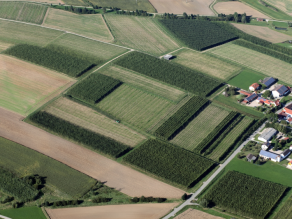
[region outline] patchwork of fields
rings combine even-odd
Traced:
[[[50,8],[48,15],[45,20],[43,26],[59,29],[76,33],[87,37],[106,42],[112,41],[113,38],[101,14],[89,15],[79,15],[69,12],[61,10]]]
[[[113,120],[99,113],[92,109],[77,103],[66,98],[60,98],[55,101],[44,109],[47,112],[51,114],[66,120],[72,123],[103,135],[111,138],[118,141],[130,146],[134,146],[146,139],[145,136],[142,135],[121,124],[117,123]]]
[[[157,25],[154,19],[141,17],[131,16],[105,15],[105,18],[114,37],[117,44],[128,47],[143,51],[152,54],[157,55],[161,55],[179,48],[179,44],[175,41],[167,34]]]
[[[228,59],[243,65],[266,75],[274,77],[280,80],[284,81],[289,84],[292,84],[291,69],[292,65],[283,61],[261,53],[230,43],[211,50],[209,52],[220,57]]]
[[[292,15],[292,2],[289,0],[267,0],[265,1],[272,5],[289,14],[290,15]]]

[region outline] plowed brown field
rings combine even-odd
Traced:
[[[204,212],[194,209],[189,208],[189,209],[184,212],[173,219],[221,219],[221,217],[214,216]]]
[[[184,191],[159,181],[105,157],[98,154],[90,150],[51,134],[43,130],[21,121],[24,118],[20,115],[4,109],[0,107],[0,136],[16,142],[27,147],[37,151],[61,162],[81,172],[101,181],[106,182],[107,186],[112,187],[130,196],[148,196],[172,198],[180,198]]]
[[[82,219],[80,218],[89,219],[156,219],[160,218],[169,212],[173,208],[179,203],[162,203],[160,204],[143,204],[121,205],[112,205],[104,206],[84,207],[73,208],[51,209],[45,209],[49,215],[51,219]]]

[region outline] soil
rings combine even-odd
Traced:
[[[189,209],[184,212],[173,219],[220,219],[223,217],[219,217],[211,215],[202,211],[201,211],[194,209],[189,208]],[[53,217],[52,219],[54,219]]]
[[[23,117],[20,115],[2,108],[0,108],[0,136],[8,139],[23,145],[61,162],[77,170],[103,182],[108,186],[116,189],[130,196],[147,196],[171,198],[177,198],[181,197],[184,191],[152,178],[148,176],[123,165],[117,162],[107,158],[88,149],[56,136],[36,127],[22,121]]]

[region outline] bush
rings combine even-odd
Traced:
[[[183,200],[187,200],[188,199],[188,195],[185,193],[184,193],[181,198]]]

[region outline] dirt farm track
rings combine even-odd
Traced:
[[[94,178],[106,183],[107,186],[112,187],[130,196],[148,196],[172,198],[180,198],[184,191],[164,183],[116,162],[71,142],[46,132],[43,130],[26,123],[22,121],[23,117],[20,115],[4,109],[0,107],[0,136],[16,142],[57,160],[69,166]]]

